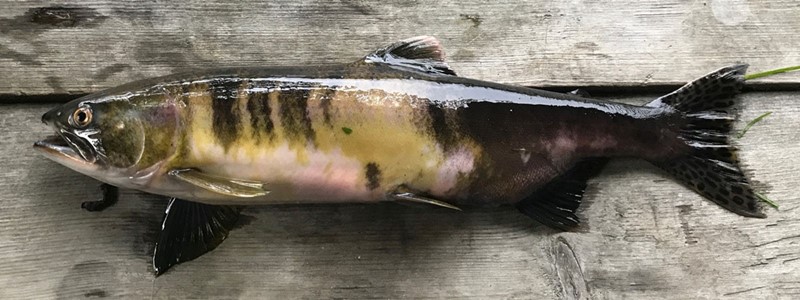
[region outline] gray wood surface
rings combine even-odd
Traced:
[[[729,213],[666,178],[665,174],[641,160],[615,160],[592,182],[581,212],[584,224],[575,232],[559,232],[543,227],[510,208],[472,209],[459,213],[441,209],[422,209],[390,204],[247,207],[244,213],[250,217],[217,250],[154,278],[149,255],[167,202],[160,197],[124,190],[119,205],[99,213],[81,211],[80,202],[99,198],[98,182],[39,157],[30,145],[50,131],[39,122],[40,115],[55,104],[0,104],[0,299],[35,298],[238,298],[242,299],[325,298],[624,299],[800,299],[800,197],[794,189],[800,180],[800,111],[797,92],[753,93],[743,95],[747,104],[738,127],[769,110],[774,113],[752,128],[741,140],[742,156],[760,191],[779,203],[780,209],[765,208],[768,219],[747,219]],[[0,102],[63,99],[61,95],[91,92],[133,80],[203,67],[326,64],[349,62],[388,42],[425,33],[442,39],[452,67],[465,77],[535,86],[605,86],[609,88],[674,85],[733,62],[749,62],[753,72],[800,64],[800,4],[793,0],[625,1],[466,0],[374,1],[346,0],[212,1],[190,0],[162,1],[0,1]],[[767,87],[798,88],[800,72],[761,80]],[[653,96],[618,99],[630,103],[644,103]]]
[[[162,198],[124,190],[119,204],[103,212],[91,213],[80,210],[80,202],[99,198],[98,183],[36,155],[30,145],[50,131],[38,119],[51,105],[18,104],[4,106],[0,119],[0,151],[4,159],[0,161],[0,285],[0,299],[35,298],[240,298],[244,299],[325,298],[371,298],[588,299],[796,299],[800,297],[800,200],[795,189],[800,178],[800,113],[795,92],[745,94],[742,120],[750,120],[769,110],[774,113],[753,127],[741,140],[742,157],[761,191],[780,204],[780,209],[766,208],[768,219],[748,219],[729,213],[666,178],[664,173],[639,160],[615,160],[600,177],[592,180],[581,214],[585,223],[575,232],[559,232],[545,228],[510,208],[470,209],[462,213],[441,209],[423,209],[390,204],[250,207],[244,211],[250,222],[237,230],[218,249],[194,261],[176,267],[156,279],[149,264],[151,248],[167,201]],[[645,103],[651,96],[621,99],[630,103]]]
[[[631,86],[675,84],[684,82],[698,73],[741,61],[751,63],[755,71],[800,64],[800,6],[796,0],[747,1],[743,0],[681,1],[648,0],[626,1],[467,0],[373,1],[351,0],[206,1],[200,0],[149,1],[0,1],[0,95],[44,95],[52,93],[86,93],[138,79],[201,67],[235,65],[239,66],[321,64],[349,62],[384,44],[407,37],[425,34],[438,36],[444,43],[453,67],[463,75],[487,80],[538,86],[556,85]],[[797,86],[800,75],[794,74],[766,80]]]

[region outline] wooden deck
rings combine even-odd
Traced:
[[[240,298],[245,299],[312,298],[639,299],[800,299],[800,198],[794,189],[800,180],[800,73],[788,74],[752,83],[758,90],[742,95],[745,104],[738,127],[766,112],[774,112],[740,139],[742,157],[759,191],[781,205],[779,209],[765,207],[768,219],[748,219],[729,213],[668,179],[663,172],[639,160],[619,160],[612,163],[592,182],[581,212],[584,223],[576,232],[559,232],[543,227],[511,208],[469,209],[464,212],[406,207],[392,204],[249,207],[245,211],[249,221],[215,251],[155,278],[148,263],[166,203],[163,198],[124,189],[119,205],[95,214],[81,210],[80,202],[99,198],[98,182],[46,160],[31,150],[32,142],[49,133],[39,116],[59,101],[132,80],[205,66],[323,64],[352,61],[383,44],[418,34],[436,35],[443,41],[452,65],[462,76],[535,86],[587,86],[603,92],[606,99],[642,104],[656,96],[652,91],[668,89],[719,67],[744,60],[755,71],[800,64],[800,8],[795,1],[644,1],[587,3],[576,1],[422,1],[240,1],[234,4],[200,1],[80,1],[67,5],[53,5],[44,1],[2,1],[0,13],[0,155],[0,291],[0,299],[37,298]]]

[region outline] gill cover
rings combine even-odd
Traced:
[[[98,151],[102,153],[107,164],[117,168],[129,168],[139,163],[145,150],[145,133],[139,111],[135,109],[133,105],[126,101],[113,101],[101,103],[90,103],[96,112],[95,125],[97,144],[99,148]]]

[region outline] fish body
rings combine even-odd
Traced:
[[[132,182],[116,184],[148,192],[213,204],[262,204],[296,202],[364,202],[388,200],[388,195],[402,188],[453,203],[516,203],[540,186],[558,176],[580,159],[599,156],[664,156],[659,139],[667,139],[653,134],[669,117],[662,108],[638,107],[448,76],[429,76],[373,64],[356,66],[341,66],[328,69],[276,69],[220,70],[157,81],[157,85],[147,84],[124,97],[100,98],[100,102],[113,103],[118,101],[148,123],[143,129],[145,136],[165,135],[144,148],[159,154],[157,159],[139,159],[142,169]],[[211,176],[265,183],[268,194],[249,198],[233,197],[197,188],[168,176],[168,172],[175,169],[197,169]]]
[[[743,82],[744,65],[720,69],[642,107],[458,77],[444,62],[439,42],[427,36],[397,42],[349,65],[303,68],[255,68],[223,69],[174,75],[132,83],[84,97],[44,114],[43,121],[53,126],[58,135],[35,144],[47,157],[106,183],[179,199],[171,202],[165,225],[175,220],[169,217],[194,205],[213,212],[210,220],[197,224],[197,230],[213,230],[206,224],[224,225],[236,212],[223,206],[249,204],[412,201],[454,208],[460,206],[514,204],[524,213],[545,224],[566,229],[579,223],[575,214],[588,180],[611,157],[636,157],[654,163],[703,196],[732,211],[747,216],[762,217],[746,177],[742,173],[727,137],[733,119],[729,110]],[[160,252],[180,257],[173,249],[186,249],[185,238],[164,232]],[[175,263],[170,256],[155,265],[157,271]],[[202,243],[206,251],[222,240]]]

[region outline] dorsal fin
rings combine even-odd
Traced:
[[[440,42],[436,38],[429,36],[419,36],[397,42],[375,51],[365,57],[365,62],[370,63],[381,63],[396,67],[414,70],[432,74],[449,75],[457,75],[444,61],[445,55]]]

